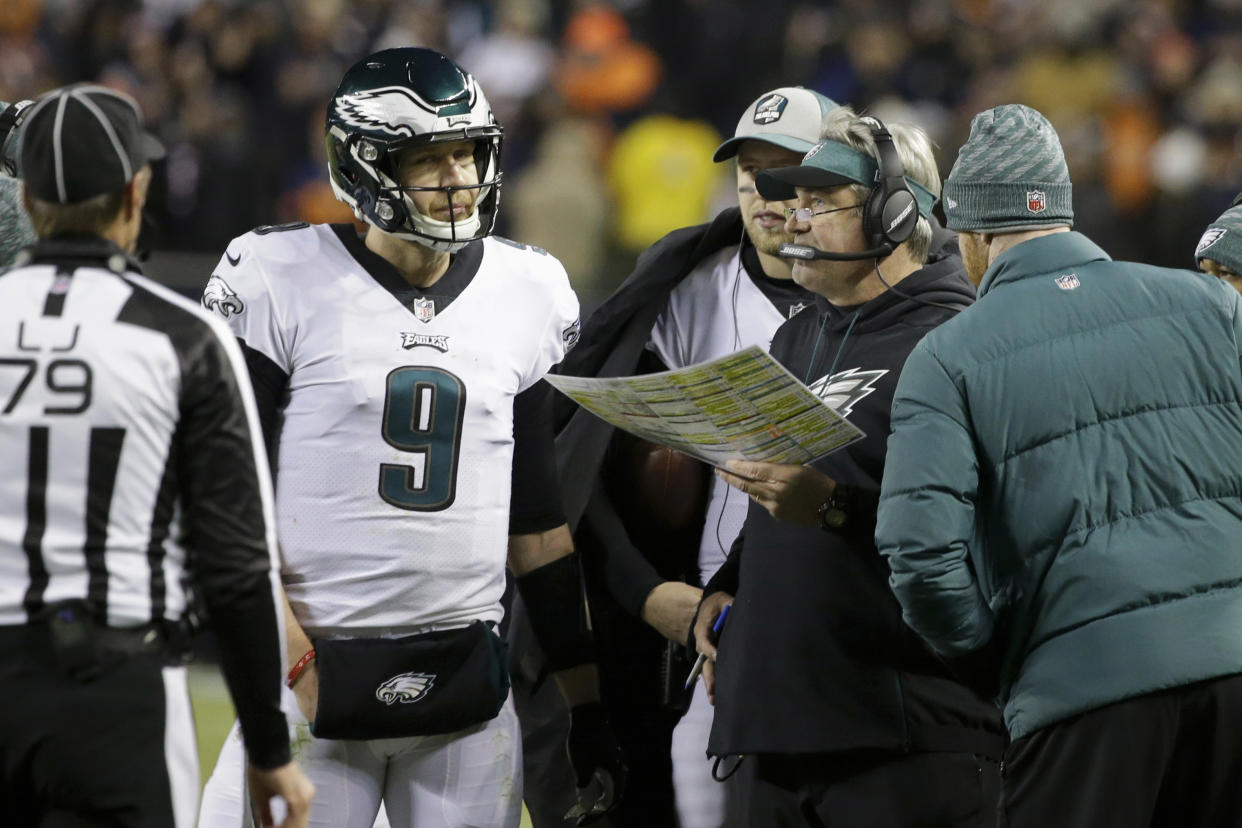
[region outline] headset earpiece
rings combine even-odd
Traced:
[[[907,240],[913,232],[919,216],[917,202],[905,179],[905,172],[890,132],[877,118],[865,117],[876,145],[877,179],[863,207],[863,231],[871,248],[887,247],[895,248]]]

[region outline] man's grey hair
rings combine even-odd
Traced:
[[[885,124],[893,138],[893,142],[907,178],[918,183],[937,196],[941,190],[941,180],[934,154],[932,142],[924,130],[911,124],[891,123]],[[868,121],[854,111],[850,106],[842,105],[828,112],[824,117],[821,138],[846,145],[878,161],[876,146]],[[926,217],[920,215],[912,233],[905,243],[912,259],[919,264],[926,262],[930,249],[932,234],[931,226]],[[854,184],[849,185],[858,202],[864,202],[873,189],[870,185]]]

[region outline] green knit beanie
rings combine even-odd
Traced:
[[[969,134],[944,185],[943,200],[947,228],[957,231],[1018,231],[1073,224],[1072,187],[1063,151],[1056,131],[1041,113],[1024,105],[1011,104],[999,106],[975,115]]]
[[[1236,273],[1242,273],[1242,206],[1235,206],[1226,211],[1210,225],[1200,239],[1195,249],[1196,265],[1204,259],[1211,259],[1223,265]]]
[[[35,242],[36,238],[29,218],[22,203],[22,190],[20,181],[0,176],[0,269],[11,264],[19,249]]]

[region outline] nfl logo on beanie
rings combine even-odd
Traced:
[[[972,121],[970,133],[944,185],[944,202],[947,228],[957,231],[1017,231],[1060,225],[1073,226],[1072,189],[1064,154],[1056,131],[1042,114],[1024,105],[1004,105],[979,113]]]

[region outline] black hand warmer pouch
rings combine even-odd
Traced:
[[[317,738],[359,740],[416,736],[449,733],[495,718],[508,696],[507,645],[483,621],[476,621],[467,627],[395,638],[314,639],[319,681],[318,705],[311,731]]]

